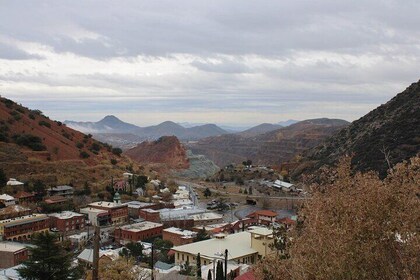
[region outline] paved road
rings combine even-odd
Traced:
[[[273,200],[277,199],[279,200],[283,199],[292,200],[303,200],[308,199],[308,197],[300,196],[276,196],[256,195],[251,195],[236,193],[229,193],[225,191],[217,190],[209,186],[206,186],[199,184],[185,181],[177,180],[176,181],[177,184],[199,189],[203,189],[208,188],[213,192],[225,195],[226,194],[227,194],[238,197],[249,198],[265,198]]]

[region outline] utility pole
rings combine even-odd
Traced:
[[[94,228],[94,238],[93,257],[93,265],[92,280],[99,280],[99,270],[99,242],[100,230],[99,226],[95,225]]]
[[[228,251],[226,248],[225,253],[225,275],[224,279],[227,280],[227,265],[228,255]]]
[[[152,241],[151,252],[151,280],[154,280],[154,275],[153,270],[154,272],[154,245]]]

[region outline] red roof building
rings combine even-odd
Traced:
[[[276,221],[277,213],[269,210],[258,210],[248,215],[247,217],[252,218],[256,220],[258,224],[268,225],[271,224]]]

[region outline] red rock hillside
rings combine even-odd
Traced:
[[[187,157],[186,150],[183,145],[179,142],[178,138],[174,136],[163,136],[157,140],[148,142],[148,141],[140,143],[135,147],[124,152],[125,156],[126,155],[135,161],[142,164],[160,164],[164,165],[167,169],[185,169],[189,167],[189,163]]]
[[[91,135],[86,135],[70,128],[60,122],[51,120],[38,110],[31,110],[5,98],[0,97],[0,166],[5,172],[8,177],[16,177],[22,180],[42,179],[47,183],[65,183],[81,181],[94,181],[102,176],[108,176],[109,169],[116,170],[119,166],[125,166],[130,160],[112,153],[112,147],[95,140]],[[117,160],[117,163],[111,164],[111,159]],[[95,170],[99,165],[101,170]]]

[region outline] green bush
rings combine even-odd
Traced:
[[[42,143],[42,139],[39,137],[29,134],[22,134],[20,135],[13,135],[12,137],[15,143],[21,146],[25,146],[33,150],[34,151],[42,151],[46,150],[46,148]]]
[[[113,154],[119,156],[122,154],[122,149],[118,148],[113,148],[112,151]]]
[[[94,151],[98,152],[101,148],[101,147],[98,143],[94,142],[94,144],[93,142],[90,148],[93,152]]]
[[[112,165],[116,165],[118,163],[116,159],[111,159],[111,163]]]
[[[77,148],[82,149],[84,146],[84,144],[80,142],[79,141],[76,145]]]
[[[51,126],[51,124],[50,123],[43,120],[42,120],[37,123],[41,126],[44,126],[50,128]]]
[[[86,151],[81,151],[79,156],[84,159],[87,158],[91,157],[90,156]]]

